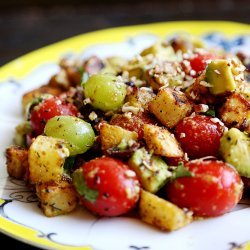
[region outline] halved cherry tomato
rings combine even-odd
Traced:
[[[195,53],[193,57],[189,59],[186,60],[189,61],[190,65],[190,69],[188,70],[187,71],[186,67],[184,63],[183,66],[185,70],[187,74],[190,74],[189,70],[191,69],[195,71],[195,75],[192,76],[197,76],[203,71],[204,71],[207,65],[209,60],[212,60],[220,57],[216,55],[206,51],[201,51],[196,53]]]
[[[225,128],[217,118],[208,117],[203,115],[195,115],[184,118],[181,122],[180,121],[177,125],[175,129],[175,134],[177,139],[180,143],[183,150],[187,153],[189,157],[193,159],[208,156],[218,156],[218,154],[220,143],[220,139],[223,134]]]
[[[221,161],[209,160],[205,161],[200,159],[198,160],[194,160],[186,164],[185,167],[194,175],[190,177],[180,177],[171,182],[167,186],[167,195],[170,200],[171,201],[178,206],[187,208],[193,211],[196,216],[217,216],[228,212],[238,203],[242,196],[243,187],[243,183],[237,171],[231,166]]]
[[[120,161],[109,157],[105,157],[92,160],[82,165],[80,169],[74,172],[73,177],[73,182],[79,194],[80,194],[81,202],[87,209],[96,214],[104,216],[116,216],[124,214],[131,210],[135,205],[139,198],[140,189],[139,182],[134,171],[130,170],[127,165]]]
[[[207,65],[207,61],[210,60],[217,58],[217,56],[213,54],[207,52],[205,53],[197,53],[190,61],[190,65],[192,69],[199,73],[200,72],[204,70],[205,69]]]
[[[65,115],[76,116],[77,114],[77,108],[73,105],[69,103],[65,103],[60,99],[57,97],[51,97],[53,98],[46,99],[33,108],[30,115],[31,126],[36,136],[42,134],[46,123],[50,118],[60,115]]]

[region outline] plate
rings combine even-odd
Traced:
[[[171,34],[182,32],[186,32],[196,35],[203,35],[210,45],[216,43],[231,50],[244,48],[243,38],[249,43],[249,37],[250,29],[249,25],[229,22],[194,22],[172,22],[116,28],[89,33],[74,37],[38,50],[17,59],[4,66],[0,70],[0,120],[1,142],[0,149],[1,153],[0,158],[0,231],[10,236],[32,245],[47,249],[116,250],[148,250],[185,249],[190,250],[201,249],[206,250],[217,249],[226,250],[230,249],[233,243],[239,244],[250,240],[250,208],[245,204],[238,205],[235,210],[220,217],[197,221],[175,232],[162,232],[132,217],[102,218],[97,218],[80,207],[72,214],[50,218],[45,217],[38,207],[37,199],[31,191],[27,189],[23,182],[9,178],[6,171],[4,154],[5,148],[11,144],[15,126],[21,121],[21,95],[27,91],[45,83],[58,69],[56,63],[63,54],[83,52],[83,56],[87,57],[92,54],[96,54],[102,57],[115,54],[129,56],[141,50],[156,41],[157,37],[165,37]]]

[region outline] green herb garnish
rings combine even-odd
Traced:
[[[64,171],[68,174],[70,174],[72,169],[73,169],[73,168],[75,161],[76,157],[75,156],[71,156],[71,157],[66,158],[64,165]]]
[[[215,111],[214,109],[209,109],[208,111],[204,112],[204,115],[214,117],[216,116]]]
[[[87,200],[91,202],[95,202],[98,196],[99,192],[96,190],[92,189],[87,186],[83,176],[82,170],[80,169],[79,169],[75,171],[72,176],[73,182],[74,185],[78,193],[82,196]]]
[[[174,180],[181,177],[192,177],[193,175],[193,173],[188,170],[184,165],[182,162],[179,162],[177,167],[173,170],[172,174],[171,179]]]

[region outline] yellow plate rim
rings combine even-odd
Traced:
[[[102,43],[114,43],[123,41],[130,37],[140,33],[150,33],[162,37],[178,32],[186,31],[195,35],[199,35],[204,34],[210,31],[222,32],[227,36],[246,34],[250,34],[250,25],[241,23],[225,21],[177,21],[173,22],[165,22],[149,24],[129,26],[119,27],[101,30],[83,34],[70,38],[61,41],[36,50],[18,58],[6,64],[0,68],[0,82],[5,81],[12,77],[19,78],[23,78],[34,69],[40,66],[44,62],[56,62],[65,51],[65,48],[70,48],[70,51],[78,53],[84,49],[91,45],[96,45]]]

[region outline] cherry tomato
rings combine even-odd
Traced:
[[[191,161],[184,166],[194,175],[191,177],[180,177],[169,183],[167,187],[167,194],[169,199],[175,204],[180,207],[189,209],[193,211],[196,216],[217,216],[228,212],[238,203],[242,196],[243,188],[243,183],[237,171],[231,166],[221,161],[209,160],[205,161],[200,159]]]
[[[175,134],[177,139],[180,143],[182,148],[188,155],[191,159],[200,158],[206,156],[218,156],[218,153],[220,145],[220,139],[224,131],[224,127],[218,119],[219,118],[213,118],[201,115],[190,116],[185,118],[180,122],[177,125],[175,129]]]
[[[82,165],[80,169],[73,174],[73,182],[81,196],[81,202],[87,209],[96,214],[103,216],[118,216],[126,213],[134,207],[139,198],[140,189],[139,182],[134,171],[130,170],[127,165],[120,161],[109,157],[104,157],[92,160]],[[79,173],[83,181],[79,180]]]
[[[36,136],[42,134],[46,123],[49,119],[55,116],[61,115],[65,115],[76,116],[77,114],[77,108],[73,105],[69,103],[64,103],[63,101],[56,97],[52,97],[43,101],[36,106],[34,108],[31,112],[30,118],[31,124],[31,126]]]
[[[190,62],[190,68],[195,71],[195,76],[197,76],[203,71],[204,71],[207,65],[209,60],[215,59],[219,57],[213,54],[208,52],[202,51],[203,52],[198,52],[191,58],[187,60]],[[190,75],[190,72],[186,72],[189,73]],[[185,69],[185,64],[184,67]]]
[[[137,114],[131,114],[131,116],[123,115],[121,115],[119,114],[113,117],[110,123],[113,125],[116,125],[128,130],[137,132],[138,136],[139,139],[143,138],[143,128],[144,124],[155,124],[156,122],[150,115],[149,113],[145,112],[140,112]]]

